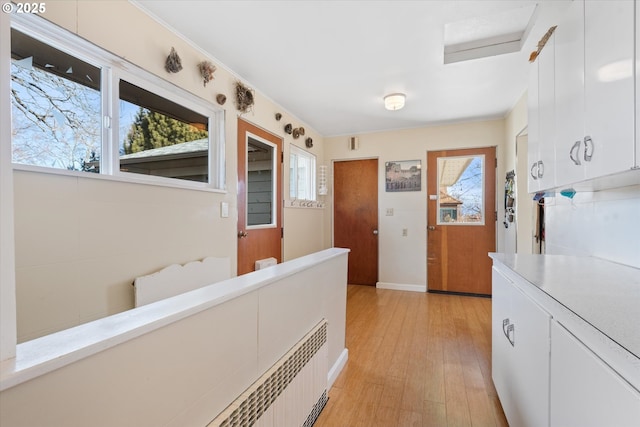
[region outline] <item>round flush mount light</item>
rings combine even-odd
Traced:
[[[384,105],[387,110],[398,110],[404,107],[405,103],[405,98],[406,98],[405,94],[399,93],[393,93],[395,94],[390,94],[384,97]]]

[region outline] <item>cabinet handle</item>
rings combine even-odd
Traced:
[[[570,150],[570,158],[576,166],[577,165],[581,165],[580,159],[579,156],[579,151],[581,143],[579,140],[575,142]],[[585,151],[585,161],[586,159],[586,149]],[[585,146],[586,144],[586,139],[585,141]]]
[[[514,348],[515,344],[515,326],[514,324],[510,324],[507,328],[507,338],[510,343]],[[513,333],[513,338],[511,338],[511,333]]]
[[[515,340],[510,337],[510,334],[513,332],[515,336],[514,324],[510,324],[510,322],[509,318],[505,318],[507,319],[503,319],[503,333],[511,345],[514,346]]]
[[[537,173],[537,170],[535,173],[534,170],[537,166],[539,164],[536,162],[534,162],[531,167],[530,172],[531,177],[535,180],[539,179],[538,178]]]
[[[538,166],[538,173],[537,171],[538,178],[543,178],[545,169],[544,168],[544,164],[542,160],[541,160],[537,162]]]
[[[585,147],[584,156],[584,160],[587,162],[591,162],[594,151],[594,144],[591,137],[589,136],[585,136],[584,141]]]

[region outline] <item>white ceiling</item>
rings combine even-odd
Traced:
[[[352,135],[377,131],[418,127],[451,122],[505,117],[527,88],[528,81],[529,55],[552,22],[551,16],[567,5],[566,1],[549,0],[536,2],[527,0],[421,1],[154,1],[138,0],[133,2],[164,24],[191,41],[240,78],[325,136]],[[447,64],[443,63],[445,32],[447,25],[447,39],[457,43],[513,31],[537,5],[535,24],[519,52]],[[383,95],[401,91],[407,96],[405,109],[387,112],[383,105]]]

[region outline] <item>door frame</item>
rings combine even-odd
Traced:
[[[472,150],[491,149],[495,149],[495,173],[493,186],[494,196],[494,203],[493,207],[495,214],[495,218],[493,218],[494,215],[489,212],[492,216],[491,220],[495,223],[493,235],[494,247],[497,251],[499,228],[498,230],[499,203],[498,160],[498,156],[500,147],[497,145],[484,145],[482,146],[471,146],[447,148],[430,148],[426,150],[427,170],[426,181],[427,179],[425,199],[426,197],[426,223],[429,227],[429,200],[429,153],[440,151],[455,151]],[[425,281],[427,293],[438,293],[486,297],[491,297],[490,292],[489,294],[468,292],[462,292],[443,290],[434,290],[429,288],[429,263],[428,259],[429,255],[429,230],[425,236],[426,242],[426,274]],[[485,219],[485,225],[488,218],[488,214]],[[485,213],[487,210],[487,206],[485,206]],[[438,214],[436,211],[436,222]],[[488,160],[485,161],[488,165]]]
[[[275,243],[276,233],[279,247],[277,253],[266,253],[258,259],[274,256],[278,263],[282,262],[284,250],[283,233],[283,218],[284,194],[283,190],[284,182],[283,168],[284,152],[284,138],[269,131],[253,123],[239,117],[237,125],[237,142],[236,146],[238,155],[237,162],[237,207],[238,211],[237,222],[238,237],[237,244],[237,275],[246,273],[243,268],[241,252],[245,246],[241,236],[241,232],[252,233],[252,237],[261,230],[273,232],[271,238]],[[247,226],[246,197],[248,179],[247,156],[247,146],[249,137],[274,147],[274,151],[276,170],[273,175],[277,182],[274,200],[273,213],[275,221],[275,226]],[[240,167],[242,161],[244,172],[241,177],[242,171]]]

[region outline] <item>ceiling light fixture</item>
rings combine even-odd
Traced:
[[[399,93],[394,93],[384,97],[384,105],[387,110],[398,110],[403,108],[405,104],[405,98],[406,98],[405,94]]]

